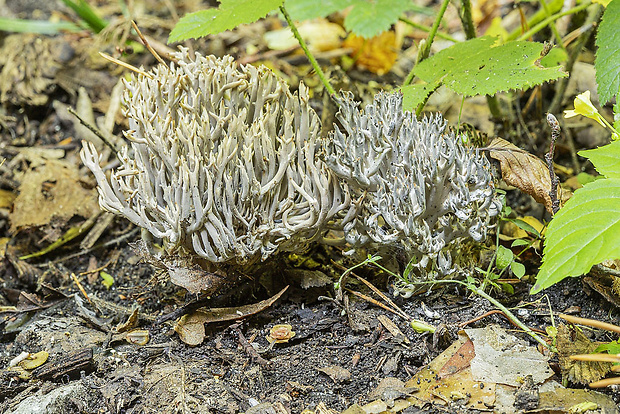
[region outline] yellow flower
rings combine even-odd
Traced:
[[[565,118],[573,117],[579,115],[585,116],[598,122],[601,126],[606,127],[596,107],[592,103],[590,99],[590,91],[588,90],[578,95],[574,100],[574,110],[565,110],[564,113]]]

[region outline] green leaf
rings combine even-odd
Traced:
[[[596,76],[598,87],[597,89],[601,104],[605,104],[611,100],[614,94],[618,93],[620,89],[620,48],[618,47],[620,44],[620,0],[612,0],[608,5],[601,19],[596,38],[596,43],[597,49],[595,62]]]
[[[511,284],[507,283],[500,283],[501,290],[505,293],[509,295],[514,295],[514,288]]]
[[[579,184],[584,185],[594,181],[605,177],[598,175],[592,175],[585,172],[579,172],[576,177]]]
[[[99,16],[95,10],[84,0],[78,0],[75,2],[72,0],[62,0],[64,4],[74,10],[78,15],[91,29],[94,33],[98,33],[109,24],[107,21]]]
[[[540,43],[520,41],[513,41],[499,45],[494,45],[496,39],[486,36],[459,43],[441,51],[420,63],[414,69],[414,74],[423,80],[429,83],[441,81],[444,85],[455,92],[466,96],[483,95],[492,95],[498,92],[516,89],[522,89],[567,76],[560,66],[545,68],[536,63],[544,46]]]
[[[620,178],[620,141],[613,141],[612,143],[595,149],[587,150],[581,150],[578,155],[588,158],[594,165],[596,170],[602,175],[608,178]]]
[[[401,91],[403,95],[403,110],[415,111],[418,105],[424,102],[429,94],[433,92],[439,85],[438,81],[436,84],[420,84],[408,85],[401,88]]]
[[[532,234],[537,237],[540,237],[540,234],[538,230],[537,230],[531,225],[523,220],[519,219],[509,219],[508,221],[512,222],[514,224],[521,229],[527,232]]]
[[[620,258],[620,178],[607,178],[592,182],[577,190],[573,196],[557,214],[550,223],[546,235],[543,263],[538,274],[537,282],[530,292],[536,293],[570,276],[577,276],[587,273],[593,265],[609,259],[611,260]]]
[[[501,245],[499,245],[497,250],[496,261],[497,268],[501,270],[509,266],[514,258],[513,252],[509,249]]]
[[[514,261],[512,261],[510,265],[511,270],[514,275],[518,278],[521,279],[525,274],[525,266],[521,263]]]
[[[362,37],[367,38],[373,37],[389,29],[391,25],[397,22],[399,17],[407,10],[409,10],[414,3],[409,0],[354,0],[354,6],[347,15],[344,22],[345,28]]]
[[[617,341],[613,341],[608,343],[602,344],[597,347],[594,352],[597,353],[606,352],[610,354],[619,354],[620,352],[620,343]]]
[[[100,274],[102,281],[101,283],[108,289],[110,289],[114,283],[114,279],[111,275],[104,271],[101,271]]]
[[[528,245],[531,243],[526,240],[522,239],[517,239],[512,242],[511,247],[516,247]]]
[[[168,43],[207,36],[207,35],[220,33],[234,28],[241,24],[251,23],[263,17],[283,4],[283,0],[222,0],[218,9],[214,8],[200,11],[188,14],[181,18],[172,31],[168,40]]]
[[[293,20],[308,20],[320,17],[325,17],[331,14],[344,9],[355,3],[355,0],[325,0],[321,1],[313,0],[286,0],[285,5],[287,11]]]

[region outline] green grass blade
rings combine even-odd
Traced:
[[[51,22],[43,20],[29,20],[6,18],[0,18],[0,31],[23,33],[34,33],[46,35],[54,35],[64,30],[74,32],[82,30],[79,26],[69,22]]]

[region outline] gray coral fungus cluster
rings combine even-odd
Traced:
[[[499,213],[502,204],[494,196],[493,182],[487,159],[464,145],[454,133],[446,131],[446,122],[438,115],[418,121],[412,113],[402,111],[402,95],[379,92],[372,103],[361,112],[349,93],[344,95],[337,118],[342,127],[336,126],[327,143],[325,159],[331,171],[346,182],[353,199],[364,199],[355,219],[344,226],[347,242],[354,246],[372,243],[378,246],[401,246],[408,254],[418,274],[445,275],[453,271],[450,245],[468,236],[477,241],[484,240],[491,219]]]
[[[308,103],[308,90],[301,84],[298,93],[292,94],[285,83],[264,67],[237,66],[231,57],[189,57],[186,49],[176,53],[177,64],[160,65],[127,81],[123,101],[130,128],[125,134],[130,143],[118,155],[122,165],[107,178],[99,164],[99,156],[93,144],[85,143],[81,154],[84,164],[96,175],[102,208],[125,217],[165,242],[170,251],[180,247],[214,263],[248,264],[279,252],[303,249],[312,241],[321,240],[333,229],[353,248],[379,246],[404,248],[423,271],[431,269],[445,275],[451,271],[450,247],[467,236],[482,241],[492,217],[499,212],[487,160],[464,146],[456,135],[446,132],[446,122],[438,115],[418,122],[413,114],[402,111],[402,95],[378,93],[373,104],[361,111],[349,95],[343,94],[338,119],[341,125],[327,139],[321,140],[319,119]]]

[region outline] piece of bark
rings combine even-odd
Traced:
[[[86,348],[74,352],[53,362],[49,362],[39,367],[32,372],[33,377],[37,379],[56,381],[61,380],[64,376],[73,377],[79,377],[82,370],[88,372],[94,370],[93,357],[93,352],[92,348]]]

